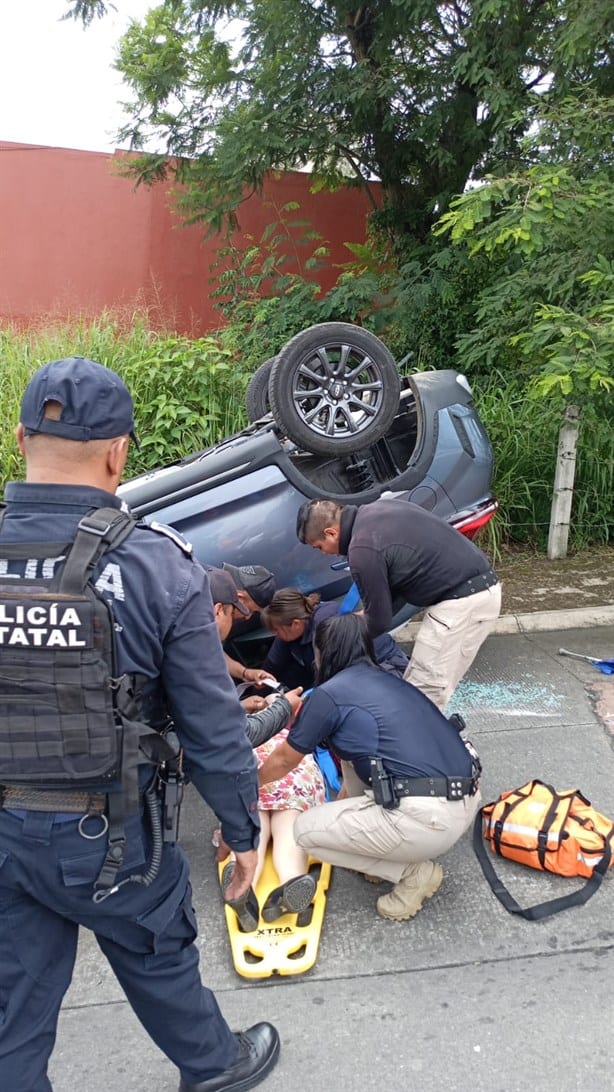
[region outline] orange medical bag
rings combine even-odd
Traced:
[[[515,790],[505,792],[495,801],[483,806],[477,817],[474,832],[474,849],[495,894],[510,912],[520,914],[529,920],[537,920],[570,906],[584,903],[595,892],[608,868],[613,863],[614,823],[593,808],[577,788],[558,792],[549,785],[535,779]],[[497,876],[481,839],[486,840],[495,854],[538,869],[569,877],[579,876],[588,877],[588,883],[578,891],[524,910],[518,905]]]

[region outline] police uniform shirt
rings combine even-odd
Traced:
[[[369,757],[380,757],[388,774],[409,778],[438,777],[470,777],[472,773],[471,759],[458,732],[429,699],[410,684],[364,661],[351,666],[316,688],[307,699],[287,738],[288,744],[303,754],[312,753],[317,746],[329,741],[334,752],[342,759],[352,763],[357,774],[367,785],[370,781]]]
[[[111,604],[115,622],[119,672],[142,674],[152,681],[152,691],[165,694],[183,748],[186,773],[221,821],[225,840],[234,850],[245,851],[255,846],[258,830],[256,762],[246,734],[245,715],[229,677],[214,617],[207,577],[202,566],[191,555],[190,548],[170,529],[155,529],[141,522],[118,547],[104,554],[92,577],[98,592]],[[0,534],[0,542],[34,542],[71,543],[81,516],[98,507],[122,508],[121,498],[93,487],[14,482],[6,487],[7,510]],[[45,567],[45,575],[62,562],[60,557],[38,561],[0,561],[0,574],[3,580],[38,576],[37,565]]]

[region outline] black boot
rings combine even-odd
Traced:
[[[286,913],[300,913],[306,909],[312,901],[317,885],[314,877],[309,874],[304,874],[290,880],[276,888],[269,894],[262,910],[263,920],[268,923],[273,922]]]
[[[242,932],[252,932],[257,929],[260,913],[258,900],[251,886],[245,894],[234,900],[225,900],[227,905],[235,911]],[[222,873],[221,881],[223,892],[227,889],[234,872],[234,861],[230,861],[225,867]]]
[[[238,1044],[238,1057],[235,1064],[216,1076],[196,1084],[188,1084],[181,1079],[178,1092],[245,1092],[260,1083],[274,1067],[278,1059],[280,1048],[279,1036],[275,1027],[269,1023],[263,1022],[255,1025],[244,1032],[235,1034]]]

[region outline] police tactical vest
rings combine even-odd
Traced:
[[[31,578],[27,576],[0,577],[0,784],[55,789],[70,787],[100,791],[121,780],[134,805],[139,742],[144,726],[138,724],[131,676],[117,677],[114,621],[111,607],[89,581],[102,554],[124,540],[136,524],[134,517],[115,508],[95,510],[81,520],[73,543],[0,543],[0,558],[25,563],[29,559],[59,559],[46,576]]]

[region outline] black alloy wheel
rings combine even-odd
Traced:
[[[275,423],[300,449],[325,455],[355,452],[370,446],[387,432],[399,408],[400,378],[394,358],[384,344],[371,332],[348,323],[332,322],[312,326],[292,338],[273,361],[268,383],[268,394]]]

